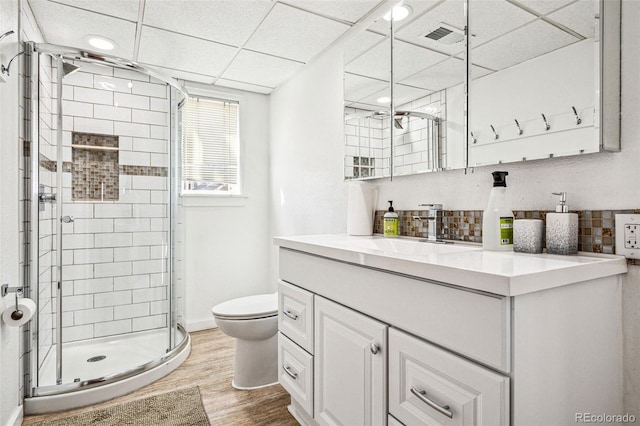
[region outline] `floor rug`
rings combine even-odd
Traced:
[[[45,421],[35,424],[39,426],[82,426],[89,425],[118,426],[122,425],[151,426],[206,426],[210,425],[209,421],[204,409],[198,387],[191,387],[123,403],[115,406],[104,408],[54,420]]]

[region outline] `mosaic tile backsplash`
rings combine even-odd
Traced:
[[[626,210],[586,210],[572,211],[578,214],[579,220],[579,233],[578,250],[585,252],[615,254],[615,214],[640,214],[640,209],[628,209]],[[482,243],[482,210],[444,210],[443,215],[443,231],[444,239],[458,241]],[[399,217],[399,234],[403,236],[426,238],[428,229],[428,220],[414,220],[413,216],[427,216],[428,210],[399,211],[395,210]],[[528,211],[514,210],[514,219],[541,219],[546,222],[547,211]],[[383,234],[383,217],[386,211],[380,210],[375,212],[374,233]]]

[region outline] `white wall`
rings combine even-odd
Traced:
[[[215,92],[203,91],[206,86],[193,84],[187,88],[192,94],[206,95],[221,98],[226,97],[240,101],[240,128],[241,148],[244,160],[243,167],[243,185],[245,198],[235,198],[216,201],[210,198],[198,199],[183,197],[184,217],[186,301],[186,320],[190,331],[214,326],[211,309],[214,305],[233,298],[276,291],[275,283],[269,281],[269,255],[271,248],[269,225],[269,100],[265,95],[216,88]]]
[[[332,48],[320,58],[307,66],[304,71],[271,94],[271,167],[272,231],[274,236],[346,232],[346,185],[343,180],[343,102],[342,49]],[[276,272],[272,269],[272,281],[275,282]],[[273,267],[277,267],[274,259]]]
[[[4,76],[8,82],[0,84],[0,154],[0,200],[3,200],[0,211],[0,284],[8,283],[11,287],[20,285],[19,229],[21,224],[19,217],[19,166],[20,162],[19,139],[20,131],[19,96],[20,70],[19,61],[17,60],[12,64],[10,77]],[[7,327],[0,319],[0,425],[20,424],[22,416],[19,393],[20,385],[19,350],[21,334],[20,329]],[[19,52],[18,1],[0,1],[0,27],[2,32],[14,29],[15,33],[3,40],[0,52],[0,62],[6,65],[13,55]],[[8,296],[0,299],[1,312],[13,302],[13,297]]]
[[[620,209],[640,207],[640,189],[628,184],[640,182],[640,81],[638,77],[640,41],[640,1],[623,0],[622,51],[622,153],[605,153],[478,168],[466,175],[462,170],[395,178],[392,183],[387,180],[375,181],[380,190],[377,209],[385,209],[386,200],[393,200],[398,210],[415,209],[418,203],[439,202],[447,209],[484,209],[487,204],[492,180],[490,172],[498,168],[509,171],[508,183],[513,207],[519,209],[550,209],[556,204],[551,192],[568,191],[570,206],[575,209]],[[341,128],[342,112],[341,94],[342,81],[340,52],[336,49],[329,52],[272,95],[272,188],[275,235],[281,235],[344,232],[346,209],[345,184],[341,184],[342,140]],[[632,267],[624,282],[625,378],[626,410],[640,417],[640,375],[636,373],[640,364],[640,327],[637,321],[640,303],[637,296],[640,288],[638,267]]]

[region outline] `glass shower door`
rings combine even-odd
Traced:
[[[40,54],[39,79],[38,184],[43,188],[38,214],[38,299],[39,304],[37,386],[45,391],[48,386],[75,386],[113,375],[125,375],[163,356],[180,340],[171,324],[178,322],[178,292],[171,289],[171,224],[172,200],[170,135],[173,141],[169,88],[167,84],[135,71],[64,60],[55,56]]]

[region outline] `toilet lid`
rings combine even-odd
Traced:
[[[215,316],[227,318],[241,319],[254,318],[260,318],[277,314],[278,308],[278,302],[277,293],[271,294],[264,294],[245,297],[230,300],[217,305],[212,308],[212,312]]]

